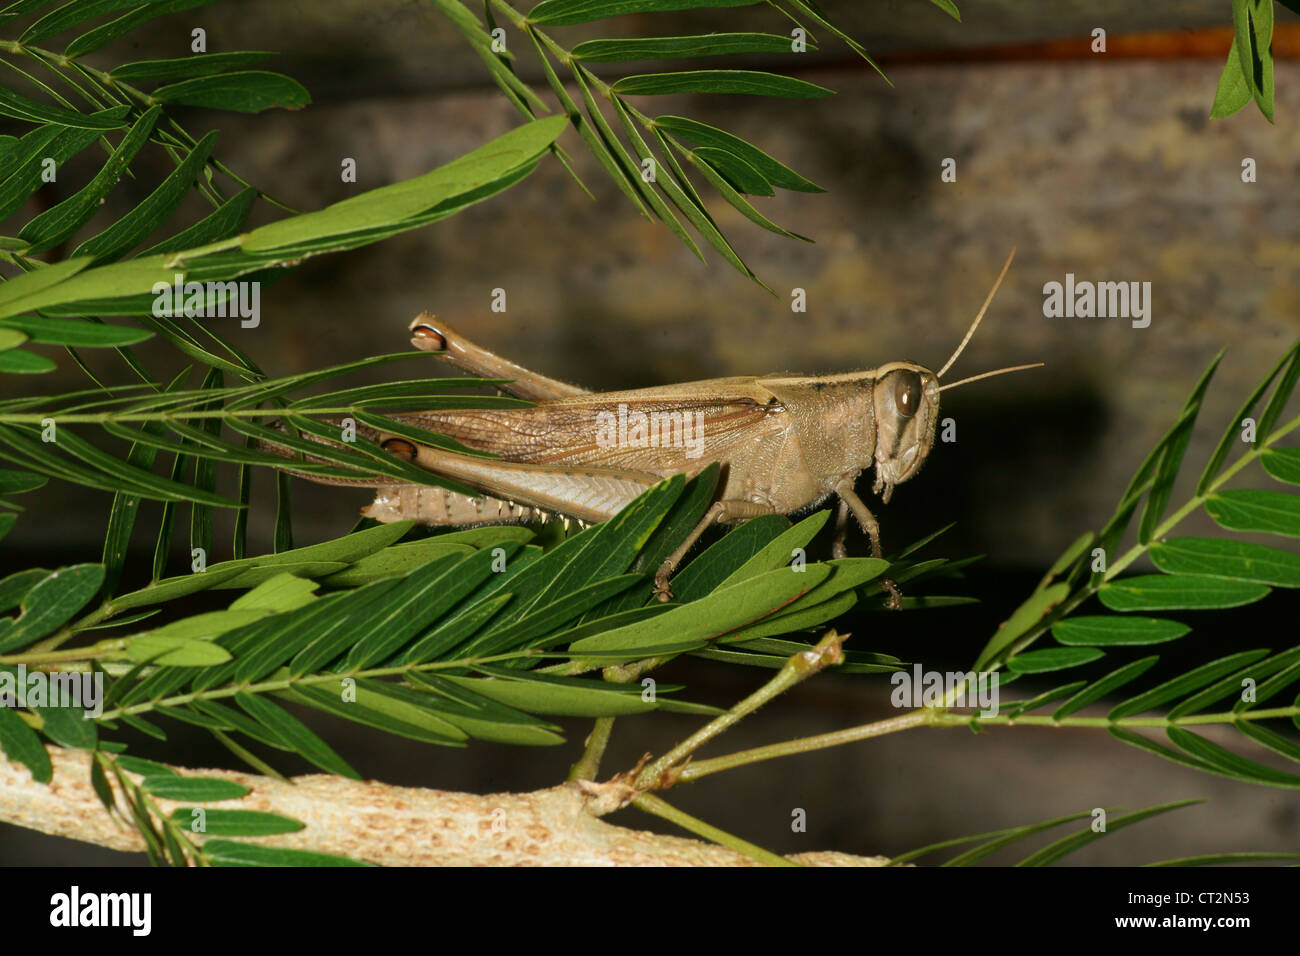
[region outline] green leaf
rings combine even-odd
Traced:
[[[1262,440],[1270,437],[1296,386],[1300,379],[1300,340],[1298,340],[1289,353],[1284,371],[1272,393],[1258,423],[1257,440]]]
[[[1036,867],[1049,865],[1093,842],[1111,833],[1158,815],[1203,801],[1194,799],[1167,803],[1142,810],[1108,819],[1105,831],[1094,831],[1091,827],[1050,844],[1015,864],[1019,867]]]
[[[715,33],[702,35],[589,40],[580,43],[569,52],[575,59],[592,62],[632,61],[752,53],[792,53],[792,37],[762,33]],[[807,49],[816,50],[815,43],[808,42]]]
[[[36,733],[20,718],[15,710],[6,706],[0,706],[0,747],[11,762],[20,763],[27,767],[37,782],[48,783],[52,780],[52,765],[45,749]]]
[[[299,109],[311,102],[310,94],[299,82],[285,75],[268,71],[248,70],[215,75],[200,76],[159,87],[152,94],[152,100],[159,103],[228,110],[243,113],[255,113],[272,108]]]
[[[86,715],[85,708],[67,706],[33,707],[33,709],[43,720],[42,732],[59,746],[93,751],[96,747],[98,736],[96,723]],[[84,698],[82,704],[90,704]]]
[[[38,374],[53,371],[56,367],[54,362],[43,356],[39,356],[21,349],[11,349],[0,353],[0,372],[12,374]]]
[[[255,229],[242,240],[242,248],[248,252],[256,252],[393,224],[427,210],[443,201],[487,183],[534,159],[547,149],[567,125],[567,117],[553,116],[523,125],[465,155],[430,172],[398,183],[365,192],[316,212],[302,214]]]
[[[1300,646],[1289,651],[1270,656],[1231,673],[1181,701],[1167,713],[1166,718],[1170,720],[1202,710],[1227,698],[1235,698],[1234,711],[1255,706],[1259,701],[1259,695],[1262,691],[1267,697],[1283,689],[1292,680],[1300,676],[1300,670],[1291,670],[1300,660]],[[1255,699],[1248,704],[1244,699],[1244,690],[1247,680],[1263,685],[1254,687]]]
[[[1187,694],[1215,681],[1238,668],[1254,662],[1267,655],[1268,650],[1253,650],[1227,656],[1205,664],[1127,700],[1113,708],[1107,715],[1107,719],[1113,721],[1153,709]]]
[[[126,7],[136,5],[140,0],[73,0],[58,6],[55,10],[41,17],[29,26],[19,37],[19,43],[36,45],[47,38],[72,28],[86,21]]]
[[[570,645],[569,650],[576,658],[592,652],[616,652],[629,656],[643,656],[637,652],[670,646],[686,649],[701,647],[711,639],[756,621],[782,608],[823,581],[832,571],[827,565],[809,565],[801,574],[784,567],[713,592],[707,601],[699,601],[677,607],[666,613],[601,634],[581,639]]]
[[[755,168],[729,151],[716,148],[700,146],[691,153],[696,158],[724,177],[729,184],[738,192],[752,195],[771,196],[775,194],[772,187]]]
[[[1068,648],[1052,648],[1021,653],[1010,659],[1007,666],[1014,673],[1042,673],[1071,668],[1092,662],[1104,656],[1104,652],[1093,648],[1072,647]]]
[[[205,860],[212,866],[226,867],[237,866],[241,867],[266,866],[289,867],[318,867],[369,866],[370,864],[330,854],[261,845],[223,839],[213,839],[205,842],[201,851]]]
[[[1252,414],[1256,405],[1269,385],[1283,368],[1294,364],[1300,352],[1300,339],[1281,358],[1266,378],[1256,387],[1237,412],[1229,421],[1228,425],[1199,479],[1196,488],[1197,495],[1204,495],[1218,472],[1232,445],[1241,439],[1242,422]],[[1258,431],[1257,439],[1267,438],[1267,431]]]
[[[88,257],[78,259],[69,259],[50,265],[41,267],[6,280],[0,284],[0,314],[11,315],[25,310],[23,308],[9,309],[8,306],[40,293],[70,278],[91,264],[92,259]]]
[[[930,0],[931,3],[945,12],[954,19],[960,22],[961,18],[959,10],[954,1],[955,0]]]
[[[271,52],[259,51],[200,54],[177,58],[137,61],[120,65],[111,70],[110,74],[116,79],[133,83],[137,82],[203,76],[253,65],[275,55]]]
[[[0,613],[7,612],[18,606],[26,594],[38,583],[51,573],[46,569],[34,568],[14,573],[0,580]]]
[[[1273,3],[1269,0],[1233,0],[1234,47],[1237,51],[1242,75],[1257,105],[1268,120],[1273,122],[1273,63],[1271,49],[1273,22]]]
[[[1236,863],[1257,863],[1276,860],[1300,860],[1300,854],[1280,852],[1237,852],[1184,857],[1143,864],[1148,867],[1180,867],[1211,866]]]
[[[146,775],[141,782],[141,787],[150,794],[161,799],[200,802],[213,802],[238,799],[250,793],[251,789],[235,781],[211,777],[183,776],[170,773],[158,775]]]
[[[279,814],[261,811],[215,808],[202,808],[203,832],[209,836],[234,836],[253,837],[295,832],[303,829],[305,825],[298,821]],[[178,807],[169,815],[172,821],[183,829],[189,829],[195,822],[195,807]]]
[[[104,568],[98,564],[82,564],[63,568],[50,573],[30,590],[22,600],[22,612],[18,618],[0,620],[0,653],[9,651],[29,645],[62,627],[98,593],[104,577]]]
[[[431,744],[446,746],[460,746],[470,735],[430,710],[426,702],[392,694],[393,686],[379,681],[356,678],[355,699],[344,700],[341,691],[318,684],[310,685],[296,684],[291,687],[287,696],[330,714],[391,734]]]
[[[131,250],[168,219],[188,193],[211,154],[218,135],[215,130],[206,134],[182,161],[151,194],[115,223],[95,236],[81,243],[72,253],[73,257],[85,255],[93,256],[100,261],[117,259]]]
[[[14,328],[0,328],[0,351],[5,351],[21,345],[28,340],[28,336],[24,333]]]
[[[1047,615],[1050,610],[1069,596],[1070,588],[1067,584],[1060,583],[1035,592],[1011,614],[985,646],[973,668],[978,671],[986,669],[986,665],[995,661],[1003,652]]]
[[[1206,576],[1154,574],[1125,578],[1105,583],[1097,596],[1106,607],[1118,611],[1220,608],[1235,607],[1255,602],[1267,595],[1271,590],[1267,585]]]
[[[1260,462],[1265,471],[1271,476],[1280,481],[1291,484],[1300,484],[1300,448],[1268,448],[1261,453]]]
[[[810,242],[808,238],[788,231],[768,219],[760,213],[742,196],[731,185],[710,163],[696,160],[695,165],[727,202],[748,219],[761,227],[784,237]],[[735,160],[736,164],[744,161]],[[752,176],[758,176],[755,171]]]
[[[1158,542],[1151,547],[1150,555],[1154,564],[1166,573],[1209,576],[1286,587],[1300,587],[1300,555],[1264,545],[1214,538],[1183,537]]]
[[[1124,616],[1103,616],[1082,616],[1059,621],[1052,628],[1053,636],[1059,643],[1070,646],[1103,646],[1144,645],[1167,642],[1181,637],[1190,631],[1189,627],[1179,622],[1159,618]]]
[[[656,709],[656,703],[643,701],[639,694],[630,694],[595,681],[583,681],[585,687],[574,684],[559,684],[536,679],[484,679],[443,676],[442,679],[524,712],[543,715],[586,717],[620,716],[648,712]]]
[[[160,636],[146,633],[132,638],[127,648],[127,655],[131,660],[144,661],[162,666],[187,667],[205,667],[219,664],[230,659],[231,655],[222,647],[205,640],[191,638]]]
[[[695,600],[715,590],[723,580],[791,526],[789,520],[781,515],[765,515],[750,520],[731,530],[692,560],[674,576],[671,582],[675,600],[684,604]]]
[[[120,347],[137,343],[152,337],[153,333],[142,329],[63,318],[51,318],[32,316],[7,318],[0,323],[3,328],[21,330],[34,343],[72,346],[77,347]]]
[[[620,96],[643,95],[716,94],[741,94],[791,98],[819,98],[832,95],[832,90],[792,77],[761,71],[737,70],[697,70],[636,75],[621,78],[612,85],[613,92]]]
[[[326,771],[356,780],[361,779],[360,775],[302,722],[268,700],[241,691],[234,696],[237,704],[256,721],[271,731],[305,759]]]
[[[77,37],[65,48],[65,55],[74,58],[99,49],[121,36],[125,35],[144,23],[168,14],[203,6],[213,0],[154,0],[149,3],[140,6],[123,16],[103,24]]]
[[[90,115],[59,107],[49,106],[30,99],[4,87],[0,87],[0,114],[27,122],[87,130],[102,131],[122,128],[125,124],[120,115],[103,115],[109,111]]]
[[[25,471],[9,469],[0,469],[0,496],[12,495],[38,489],[44,486],[48,479],[44,476]]]
[[[140,116],[97,174],[83,187],[66,200],[60,202],[31,219],[19,233],[19,238],[30,242],[29,254],[37,253],[53,247],[70,236],[98,212],[105,199],[127,171],[129,164],[148,140],[162,111],[155,106]]]
[[[1169,727],[1166,732],[1171,741],[1184,752],[1209,766],[1215,773],[1247,782],[1296,789],[1300,789],[1300,776],[1278,770],[1240,756],[1198,735],[1179,727]]]
[[[315,601],[314,591],[319,587],[316,582],[299,578],[287,573],[281,573],[265,581],[233,602],[229,607],[229,611],[252,611],[264,613],[281,613],[299,609]]]
[[[1224,354],[1221,350],[1200,378],[1175,425],[1161,442],[1162,452],[1139,524],[1138,535],[1139,542],[1144,545],[1148,543],[1159,524],[1171,493],[1207,388]]]
[[[113,598],[110,603],[115,614],[139,607],[168,602],[192,593],[217,587],[242,573],[244,569],[236,567],[218,571],[211,568],[205,571],[181,575],[157,581],[142,589]]]
[[[543,0],[529,10],[528,18],[532,23],[543,25],[566,25],[589,22],[610,17],[636,13],[740,7],[755,5],[763,0]]]
[[[1205,510],[1220,526],[1233,531],[1253,531],[1300,537],[1300,496],[1286,493],[1248,489],[1213,492],[1205,501]]]
[[[1224,118],[1235,113],[1245,106],[1252,98],[1251,85],[1242,72],[1241,57],[1235,38],[1221,73],[1210,113],[1211,118]]]

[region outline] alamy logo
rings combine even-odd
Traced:
[[[1043,314],[1049,318],[1067,317],[1129,318],[1133,328],[1147,328],[1151,321],[1151,281],[1109,282],[1076,281],[1073,273],[1066,273],[1065,283],[1050,281],[1043,286],[1044,301]]]
[[[82,709],[86,717],[97,717],[102,714],[103,698],[103,672],[88,673],[28,671],[25,664],[20,663],[14,668],[0,668],[0,707],[64,707]]]
[[[130,927],[134,936],[148,936],[151,931],[151,894],[147,892],[119,893],[82,893],[78,885],[71,885],[69,893],[56,893],[51,898],[50,925],[56,927]]]
[[[619,403],[617,413],[606,410],[597,413],[597,445],[602,448],[644,448],[677,447],[686,449],[686,458],[699,458],[703,453],[704,412],[686,410],[630,411],[626,403]]]
[[[982,717],[996,717],[999,711],[999,676],[997,672],[952,672],[922,671],[919,662],[909,671],[897,671],[891,674],[890,681],[895,688],[891,693],[890,699],[892,706],[918,708],[925,706],[978,707]]]
[[[239,317],[241,328],[256,328],[260,323],[260,281],[185,282],[183,273],[175,273],[173,283],[158,281],[150,289],[155,298],[151,313],[158,318],[181,316],[209,318]]]

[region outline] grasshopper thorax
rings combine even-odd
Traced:
[[[939,385],[937,376],[928,369],[911,362],[896,362],[883,366],[877,370],[872,390],[876,430],[874,456],[876,471],[875,489],[887,503],[895,486],[907,480],[918,471],[929,454],[933,443],[939,410]]]

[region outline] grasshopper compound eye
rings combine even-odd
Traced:
[[[411,442],[398,438],[391,438],[381,443],[381,447],[395,457],[401,459],[408,461],[414,461],[416,457],[416,448]]]
[[[922,396],[922,383],[920,377],[916,372],[904,369],[895,373],[894,399],[896,408],[899,414],[909,418],[914,416]]]

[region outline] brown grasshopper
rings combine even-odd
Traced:
[[[608,520],[654,483],[679,472],[692,476],[714,461],[722,466],[718,499],[655,575],[655,593],[663,600],[670,599],[669,577],[703,532],[715,522],[732,523],[771,513],[789,514],[814,507],[834,493],[840,499],[832,553],[842,558],[849,511],[869,536],[873,556],[881,557],[879,524],[853,487],[861,473],[875,463],[874,493],[888,504],[895,486],[915,475],[931,452],[942,389],[1034,365],[1015,366],[940,386],[939,380],[969,343],[1011,263],[1013,250],[961,344],[937,374],[913,362],[893,362],[874,369],[816,377],[786,374],[734,377],[599,394],[543,376],[475,345],[433,316],[423,312],[411,322],[412,344],[478,376],[510,380],[501,390],[537,404],[527,408],[441,410],[388,417],[451,437],[469,447],[500,456],[496,459],[462,454],[371,429],[363,429],[386,450],[434,474],[464,483],[484,493],[474,498],[434,486],[357,480],[326,480],[378,488],[376,499],[361,513],[382,522],[415,519],[425,524],[458,526],[528,521],[550,512],[590,523]],[[900,594],[888,581],[892,607],[898,607]]]

